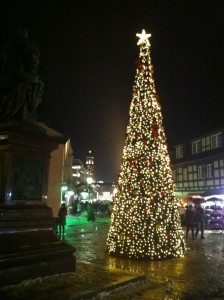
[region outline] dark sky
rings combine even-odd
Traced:
[[[114,0],[108,1],[61,0],[55,1],[20,0],[16,1],[0,0],[0,42],[2,46],[12,38],[16,27],[26,27],[30,37],[36,41],[41,51],[41,55],[39,72],[45,86],[42,102],[38,108],[38,119],[71,139],[75,158],[79,158],[84,162],[89,149],[93,151],[97,176],[99,180],[116,181],[119,170],[127,123],[136,67],[135,63],[139,53],[136,34],[144,29],[151,34],[151,54],[157,93],[161,103],[166,135],[170,145],[223,125],[224,109],[224,0],[207,0],[131,1]]]

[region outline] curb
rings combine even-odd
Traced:
[[[124,288],[129,285],[139,283],[145,281],[146,281],[146,275],[142,275],[131,279],[119,283],[103,288],[89,292],[86,293],[82,292],[73,296],[70,296],[69,300],[93,300],[95,297],[100,296],[101,293],[112,293],[119,289]]]

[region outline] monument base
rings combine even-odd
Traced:
[[[75,250],[72,246],[60,241],[54,232],[53,225],[52,210],[45,204],[41,202],[36,201],[32,204],[0,205],[0,286],[15,284],[27,279],[67,272],[75,272],[76,258],[74,255]]]

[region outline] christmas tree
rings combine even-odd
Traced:
[[[150,44],[148,39],[151,35],[143,30],[141,34],[136,34],[139,38],[140,53],[136,65],[137,69],[133,89],[129,117],[126,134],[126,138],[118,181],[118,191],[116,195],[107,242],[108,252],[111,254],[132,258],[137,258],[160,259],[174,257],[180,257],[184,255],[185,247],[178,209],[178,201],[175,196],[174,189],[174,185],[165,135],[163,126],[161,109],[155,87],[153,76],[153,67],[151,63],[150,52]]]

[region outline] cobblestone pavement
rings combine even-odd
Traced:
[[[224,233],[220,232],[205,231],[205,240],[198,237],[194,239],[190,237],[186,239],[187,250],[183,258],[163,260],[161,261],[142,261],[117,258],[109,256],[106,251],[106,239],[110,223],[108,219],[104,218],[99,218],[94,222],[84,222],[82,218],[73,223],[68,222],[68,227],[67,236],[65,236],[65,240],[76,248],[77,261],[83,261],[117,268],[131,272],[147,275],[149,286],[149,290],[144,290],[139,297],[133,299],[215,299],[224,299]]]
[[[205,239],[203,240],[198,237],[195,239],[190,238],[186,239],[187,250],[183,258],[171,259],[156,261],[143,261],[118,258],[109,256],[106,250],[106,239],[110,224],[110,218],[97,218],[95,222],[88,222],[85,217],[75,217],[71,216],[67,218],[66,234],[62,239],[76,248],[77,267],[75,273],[69,277],[64,276],[63,282],[64,290],[66,289],[66,285],[70,280],[70,284],[78,277],[83,290],[98,289],[107,278],[111,285],[119,279],[126,280],[138,275],[146,275],[146,280],[140,284],[132,285],[112,293],[101,293],[100,298],[93,299],[128,299],[143,300],[147,299],[164,300],[194,300],[219,300],[224,299],[224,233],[218,232],[205,231]],[[58,280],[52,287],[53,291],[50,298],[42,296],[38,298],[32,297],[32,299],[83,299],[76,297],[74,288],[71,297],[60,296],[59,289],[61,285]],[[43,290],[46,288],[42,282],[37,286]],[[6,299],[27,299],[21,298],[11,297]],[[88,265],[92,268],[91,273],[87,267]],[[115,269],[114,273],[110,271]]]

